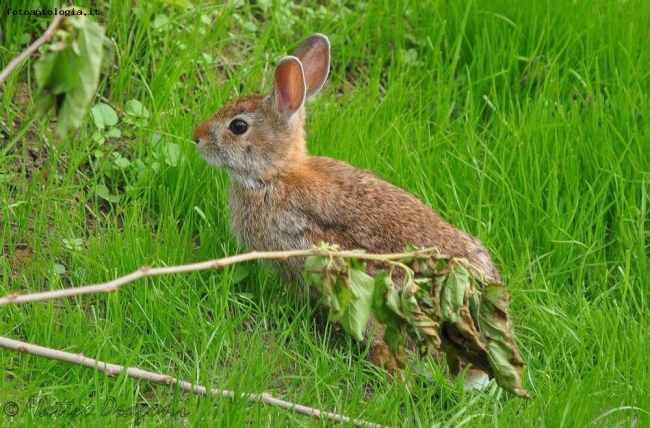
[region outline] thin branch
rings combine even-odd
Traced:
[[[129,274],[104,283],[23,295],[11,294],[0,299],[0,307],[12,304],[17,304],[36,301],[44,301],[99,292],[112,292],[124,285],[141,278],[171,274],[193,272],[221,268],[228,265],[256,259],[285,259],[293,257],[305,257],[310,255],[333,256],[385,262],[392,260],[398,260],[409,257],[415,257],[431,253],[432,249],[428,249],[412,252],[392,254],[369,254],[352,251],[340,251],[330,248],[313,247],[307,250],[302,250],[267,252],[251,252],[219,259],[189,264],[164,267],[151,267],[145,266]]]
[[[135,367],[126,367],[97,360],[77,354],[40,346],[0,336],[0,347],[69,363],[92,369],[96,369],[110,377],[114,377],[126,371],[127,376],[134,379],[140,379],[163,385],[174,386],[186,391],[200,395],[213,397],[218,396],[232,399],[238,396],[251,402],[258,402],[292,411],[318,419],[326,419],[341,423],[353,423],[356,427],[384,428],[380,425],[362,420],[356,420],[336,413],[324,411],[278,399],[267,393],[255,394],[246,393],[236,394],[233,390],[209,389],[204,386],[197,385],[166,375],[148,371]]]
[[[44,301],[99,292],[112,292],[124,285],[145,277],[191,272],[220,268],[228,265],[251,260],[270,259],[285,259],[293,257],[304,257],[315,255],[377,261],[388,263],[393,260],[430,255],[435,249],[424,249],[418,251],[394,254],[368,254],[356,251],[339,251],[337,247],[314,247],[304,250],[265,252],[251,252],[228,257],[190,264],[154,268],[145,266],[129,274],[104,283],[24,295],[12,294],[0,299],[0,307],[8,305],[37,301]],[[238,395],[229,390],[211,389],[174,378],[170,376],[147,371],[134,367],[125,367],[96,360],[81,355],[39,346],[0,336],[0,347],[53,359],[98,370],[112,377],[126,371],[127,376],[136,379],[141,379],[164,385],[176,385],[186,391],[205,396],[220,396],[233,399]],[[320,410],[278,399],[266,393],[256,394],[242,393],[237,396],[252,402],[259,402],[292,411],[319,419],[323,418],[340,423],[351,423],[359,427],[381,428],[381,425],[361,420],[354,420],[339,414]]]
[[[42,45],[48,42],[52,38],[55,31],[65,17],[65,15],[56,15],[52,22],[46,30],[44,34],[40,37],[17,57],[10,62],[0,74],[0,84],[2,84],[13,70],[32,54]]]

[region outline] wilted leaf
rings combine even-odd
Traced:
[[[334,252],[328,255],[307,257],[304,273],[307,282],[321,291],[322,301],[329,309],[329,320],[340,322],[345,330],[356,339],[361,340],[372,313],[385,328],[384,340],[401,368],[407,364],[406,345],[408,335],[418,344],[447,352],[449,361],[461,359],[494,374],[499,385],[516,396],[527,397],[528,393],[523,389],[521,380],[523,361],[518,352],[507,314],[509,296],[502,284],[493,284],[477,289],[483,283],[476,279],[480,273],[465,260],[441,255],[436,249],[421,251],[415,247],[407,248],[412,251],[419,251],[418,255],[402,260],[399,266],[403,269],[402,288],[398,290],[389,274],[380,271],[373,279],[364,272],[365,266],[361,261],[352,259],[344,260],[334,253],[339,249],[320,243],[319,248]],[[444,325],[449,326],[444,335],[440,332]]]
[[[43,101],[37,102],[37,117],[42,117],[50,108],[58,106],[58,118],[56,128],[58,134],[64,138],[70,131],[79,127],[95,94],[99,81],[99,74],[105,47],[108,43],[103,27],[83,15],[75,15],[64,18],[66,23],[57,30],[55,38],[48,48],[49,50],[35,63],[35,75],[40,92],[39,99]]]
[[[416,294],[419,290],[418,285],[409,279],[401,291],[401,304],[402,310],[417,333],[422,336],[429,343],[438,348],[441,342],[438,332],[440,326],[438,320],[430,317],[422,311],[416,298]]]
[[[497,383],[503,388],[518,396],[528,398],[529,394],[522,386],[522,373],[524,362],[519,353],[517,347],[507,314],[507,308],[510,297],[505,287],[500,284],[489,284],[482,289],[482,300],[479,312],[479,324],[483,335],[488,337],[488,357],[494,372]]]
[[[407,335],[404,326],[398,327],[391,325],[387,325],[385,330],[384,339],[397,363],[398,367],[405,368],[408,361],[405,348],[406,348]]]
[[[345,285],[340,278],[336,277],[333,280],[333,286],[329,287],[328,286],[324,287],[324,292],[329,299],[329,303],[325,305],[329,308],[329,314],[328,319],[330,322],[339,323],[344,314],[344,312],[347,308],[352,300],[352,295],[350,290]]]
[[[35,77],[37,85],[42,88],[49,86],[50,91],[54,89],[55,82],[54,75],[55,68],[59,57],[57,52],[48,51],[40,57],[38,61],[35,62],[34,67]]]

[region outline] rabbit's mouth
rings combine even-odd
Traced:
[[[206,146],[206,142],[202,140],[198,140],[196,143],[196,147],[200,154],[205,158],[204,151]]]
[[[229,171],[229,166],[227,161],[224,157],[224,153],[217,147],[213,144],[210,144],[201,140],[197,142],[196,146],[200,154],[207,163]]]
[[[198,141],[196,146],[199,152],[206,162],[222,169],[227,172],[231,180],[237,183],[248,190],[252,190],[258,188],[262,181],[257,176],[253,170],[242,164],[229,159],[228,152],[220,149],[213,144],[209,144],[203,141]]]

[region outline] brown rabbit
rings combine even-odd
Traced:
[[[226,170],[232,180],[229,204],[232,231],[248,249],[264,251],[306,249],[320,241],[339,244],[342,249],[363,249],[373,253],[401,252],[408,242],[423,247],[437,246],[445,254],[463,257],[484,271],[490,281],[500,281],[499,273],[483,245],[475,238],[455,228],[410,193],[379,178],[370,171],[358,169],[344,162],[326,157],[309,156],[306,151],[304,127],[305,115],[304,102],[321,89],[328,75],[330,59],[330,46],[327,36],[314,34],[298,47],[294,55],[283,58],[274,69],[274,89],[269,96],[253,95],[229,102],[216,113],[197,126],[193,134],[198,149],[206,161]],[[398,368],[383,340],[383,332],[380,327],[372,337],[369,360],[394,372]],[[291,259],[283,263],[283,268],[291,279],[302,281],[303,260]],[[460,362],[451,362],[452,374],[458,374]],[[491,374],[487,360],[485,366],[480,368]],[[454,331],[447,331],[453,341]],[[370,326],[366,337],[372,334]]]

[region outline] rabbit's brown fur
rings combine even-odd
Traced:
[[[373,253],[401,252],[408,242],[423,247],[438,246],[443,253],[466,258],[486,273],[490,280],[499,281],[499,273],[487,251],[477,239],[455,228],[411,194],[379,178],[370,171],[357,169],[342,161],[307,155],[304,136],[304,99],[318,92],[326,78],[329,68],[329,43],[323,35],[314,35],[299,47],[295,57],[286,57],[276,67],[274,91],[268,96],[251,96],[232,101],[197,127],[193,136],[201,153],[207,161],[225,169],[231,177],[230,208],[232,230],[245,246],[253,250],[277,250],[306,249],[320,241],[339,244],[342,249],[363,249]],[[372,341],[369,359],[390,369],[397,369],[383,340],[383,332],[380,327]],[[291,259],[281,264],[291,279],[301,281],[304,260]],[[247,124],[245,132],[239,134],[231,129],[237,119]]]

